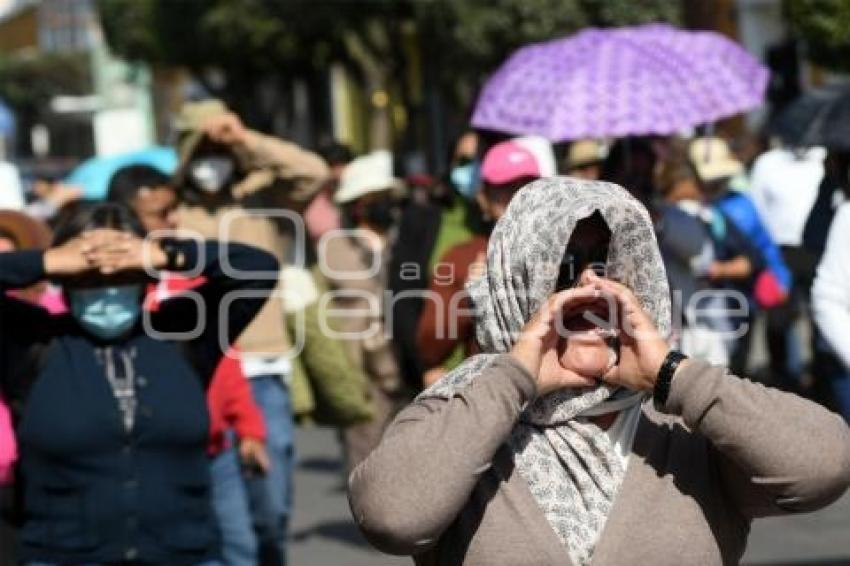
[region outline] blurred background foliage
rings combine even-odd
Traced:
[[[48,107],[51,100],[58,92],[68,95],[81,95],[89,92],[91,85],[91,78],[88,58],[80,53],[57,53],[30,52],[16,55],[0,55],[0,98],[16,110],[22,118],[38,119],[40,114]]]
[[[271,116],[256,100],[263,100],[262,91],[287,92],[293,80],[318,81],[332,61],[344,65],[366,93],[384,91],[405,110],[408,121],[414,120],[424,104],[420,78],[410,76],[410,68],[417,68],[430,85],[437,85],[439,102],[447,108],[467,108],[484,78],[512,51],[523,44],[567,35],[587,26],[607,27],[658,21],[680,23],[680,3],[665,0],[185,0],[97,0],[108,44],[119,56],[156,65],[185,67],[212,94],[222,98],[259,127],[270,127]],[[372,118],[381,122],[380,107]]]
[[[794,32],[801,40],[807,56],[815,63],[827,69],[846,72],[850,70],[850,1],[844,0],[784,0],[784,10]]]

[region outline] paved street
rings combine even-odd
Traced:
[[[801,516],[764,519],[756,522],[751,535],[749,547],[744,559],[744,563],[752,566],[784,566],[788,565],[823,566],[850,565],[850,495],[846,495],[839,502],[817,513]]]
[[[371,550],[351,522],[346,498],[343,489],[338,444],[334,433],[326,429],[300,429],[297,438],[300,464],[296,478],[296,504],[290,557],[292,566],[390,566],[411,564],[409,559],[386,556]],[[850,565],[850,496],[846,496],[840,502],[819,513],[800,517],[767,519],[757,522],[753,530],[744,563],[753,566],[784,566],[788,565],[823,566]]]
[[[336,434],[329,429],[313,428],[301,428],[297,435],[297,447],[299,462],[295,480],[295,514],[291,532],[290,566],[388,566],[413,564],[409,559],[383,555],[371,549],[361,536],[351,520],[347,501],[343,487],[343,476],[339,445]]]

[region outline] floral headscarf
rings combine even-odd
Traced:
[[[553,293],[568,242],[578,222],[598,211],[611,231],[605,275],[630,287],[664,336],[669,334],[671,311],[667,279],[650,218],[644,206],[622,188],[611,183],[586,181],[567,177],[556,177],[535,181],[519,191],[496,226],[488,245],[486,274],[470,285],[469,291],[475,304],[478,340],[484,353],[474,356],[422,393],[419,398],[449,398],[477,378],[498,353],[509,352],[524,325]],[[588,420],[588,416],[627,410],[637,412],[644,395],[603,383],[591,388],[560,390],[539,398],[524,411],[509,440],[516,466],[546,518],[578,566],[588,564],[625,472],[609,434]]]

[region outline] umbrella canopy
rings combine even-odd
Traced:
[[[811,145],[818,145],[833,149],[844,151],[850,151],[850,88],[846,88],[829,103],[819,119],[813,124],[809,139]]]
[[[106,197],[108,186],[112,176],[118,169],[130,165],[149,165],[156,168],[169,175],[173,173],[177,166],[178,160],[176,153],[172,148],[161,146],[154,146],[148,149],[114,156],[92,158],[77,166],[68,176],[65,180],[66,183],[83,188],[83,198],[93,200],[100,200]]]
[[[514,53],[489,80],[483,89],[473,114],[472,123],[475,127],[515,134],[537,134],[556,142],[577,139],[672,133],[752,109],[762,103],[769,72],[737,44],[716,33],[683,31],[664,24],[651,24],[631,28],[589,29],[569,37],[527,46]]]
[[[801,95],[785,107],[768,125],[768,133],[779,137],[783,143],[789,146],[802,147],[822,144],[827,122],[826,117],[830,110],[841,97],[850,97],[850,85],[834,85],[811,90]]]

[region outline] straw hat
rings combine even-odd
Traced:
[[[47,225],[21,212],[10,210],[0,210],[0,233],[7,234],[15,243],[17,250],[36,249],[45,249],[49,247],[52,237],[51,232]]]
[[[368,194],[393,190],[402,190],[402,181],[393,176],[393,167],[392,154],[385,150],[379,150],[352,160],[343,170],[340,180],[339,187],[334,196],[335,203],[344,204],[354,201]]]
[[[229,109],[223,102],[217,99],[210,99],[201,101],[184,103],[174,121],[174,128],[178,135],[178,151],[181,162],[185,162],[193,153],[204,137],[202,130],[204,123],[210,118],[228,113]]]
[[[743,164],[734,157],[728,145],[723,139],[716,137],[705,137],[695,139],[689,146],[689,156],[701,179],[706,182],[710,182],[730,177],[737,175],[743,171]]]
[[[570,144],[566,162],[566,167],[567,171],[601,162],[605,156],[604,146],[596,140],[585,139],[583,140],[578,140]]]

